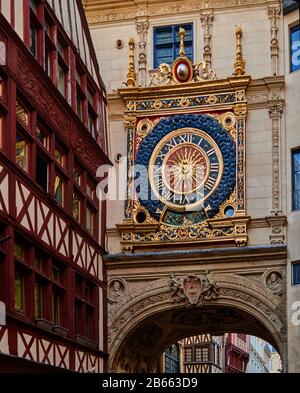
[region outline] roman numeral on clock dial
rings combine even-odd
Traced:
[[[214,178],[210,176],[207,180],[205,184],[205,188],[210,191],[212,190],[216,182],[216,178],[215,180]]]

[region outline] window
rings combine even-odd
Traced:
[[[183,27],[186,31],[184,43],[185,43],[185,53],[188,58],[193,62],[193,24],[187,24],[183,25],[171,26],[160,27],[154,28],[154,68],[156,69],[160,64],[165,63],[171,65],[175,59],[179,56],[180,41],[179,32],[180,27]]]
[[[192,362],[192,348],[185,348],[185,362],[190,363]]]
[[[84,115],[84,99],[82,94],[78,88],[77,89],[77,114],[81,121],[83,121]]]
[[[165,365],[165,373],[179,373],[179,348],[178,344],[174,344],[168,349],[167,350],[164,355]]]
[[[28,144],[26,140],[23,136],[22,134],[18,133],[16,135],[16,162],[24,171],[28,172]]]
[[[60,326],[61,322],[61,295],[59,291],[55,289],[53,290],[52,299],[52,323],[56,326]]]
[[[79,196],[75,193],[73,194],[72,207],[72,214],[74,219],[78,222],[82,221],[81,220],[80,216],[81,214],[81,208],[80,206],[81,204]]]
[[[51,50],[47,43],[45,43],[45,71],[47,75],[51,78],[51,60]]]
[[[96,125],[97,117],[92,113],[90,109],[89,108],[88,115],[88,129],[92,136],[95,137],[96,133]]]
[[[34,265],[35,269],[37,269],[39,271],[43,271],[44,269],[44,262],[45,258],[43,254],[38,251],[35,252]]]
[[[66,76],[64,68],[59,63],[57,68],[58,72],[57,81],[58,79],[58,89],[63,96],[65,97],[66,95],[66,85],[65,80],[66,82]]]
[[[29,126],[29,113],[21,103],[17,99],[16,104],[16,113],[17,119],[27,126]]]
[[[49,150],[49,136],[39,127],[37,127],[36,130],[36,134],[38,142],[47,150]]]
[[[293,210],[300,210],[300,150],[297,150],[292,152],[292,172],[293,180],[292,178],[293,196],[292,195],[293,202]]]
[[[93,232],[93,226],[94,214],[91,208],[87,207],[86,212],[86,228],[88,232],[92,234]]]
[[[55,176],[54,191],[54,198],[56,202],[62,206],[63,206],[64,202],[64,183],[62,178],[58,175]]]
[[[37,281],[35,283],[35,318],[37,319],[41,319],[42,317],[42,286],[41,282]]]
[[[97,337],[97,324],[95,318],[96,314],[95,313],[96,307],[97,305],[96,286],[78,274],[76,274],[75,297],[75,330],[77,335],[80,335],[93,340]]]
[[[30,51],[35,58],[37,58],[37,44],[38,30],[36,26],[33,22],[31,22],[30,31]]]
[[[291,62],[290,66],[291,72],[294,72],[300,70],[300,26],[298,25],[290,30],[290,36],[291,56]]]
[[[201,346],[203,347],[196,347],[195,350],[195,361],[198,362],[208,362],[209,360],[209,348],[207,347]]]
[[[292,285],[300,285],[300,262],[297,262],[292,264]]]
[[[15,270],[14,283],[15,303],[15,307],[16,311],[23,313],[24,313],[25,309],[25,276],[23,272],[20,268],[16,267]]]
[[[37,151],[36,160],[36,181],[39,186],[46,192],[48,191],[48,161],[38,152]]]

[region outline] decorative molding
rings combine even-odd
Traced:
[[[143,18],[138,17],[135,22],[136,24],[136,29],[138,34],[139,40],[138,44],[139,46],[138,60],[139,68],[139,86],[145,87],[146,85],[146,81],[147,59],[146,51],[147,39],[147,34],[149,26],[149,22],[148,17],[141,17]]]
[[[218,289],[216,283],[212,274],[207,271],[204,277],[199,276],[195,275],[189,275],[182,277],[178,278],[173,272],[171,275],[171,288],[173,292],[172,297],[175,297],[174,301],[177,302],[185,301],[188,307],[189,305],[198,306],[203,306],[205,301],[213,299],[218,297]]]
[[[212,49],[211,45],[212,33],[212,23],[214,18],[214,14],[213,10],[209,11],[202,11],[201,9],[200,14],[200,18],[204,32],[204,47],[203,58],[204,62],[206,62],[208,68],[210,69],[212,65]]]
[[[191,0],[187,0],[183,2],[179,0],[169,1],[153,4],[151,0],[149,6],[142,7],[132,0],[132,5],[125,8],[124,6],[124,2],[119,0],[120,1],[114,1],[114,7],[112,7],[112,2],[107,3],[107,7],[99,3],[99,6],[91,5],[87,4],[86,10],[86,14],[90,25],[95,26],[106,23],[117,23],[120,21],[133,20],[138,16],[144,16],[146,15],[151,17],[168,15],[166,16],[195,12],[199,12],[203,10],[208,10],[214,8],[214,10],[229,9],[256,6],[265,6],[265,0],[203,0],[199,1]]]
[[[277,75],[278,73],[279,51],[279,42],[278,37],[279,23],[279,19],[281,12],[281,5],[280,3],[276,5],[272,5],[268,4],[268,14],[271,24],[270,28],[271,36],[271,42],[270,47],[271,53],[271,57],[272,75]]]
[[[272,122],[272,207],[273,211],[277,212],[281,210],[281,183],[280,176],[281,172],[280,155],[280,146],[281,124],[281,118],[283,111],[283,103],[279,102],[272,103],[271,102],[269,106],[269,115]]]
[[[141,357],[149,344],[155,345],[154,351],[158,351],[160,347],[156,347],[156,342],[160,341],[159,345],[165,345],[169,337],[160,333],[162,328],[176,318],[179,328],[186,329],[195,324],[194,319],[198,317],[199,313],[209,311],[204,305],[209,305],[210,309],[215,306],[220,307],[221,305],[233,307],[255,317],[254,326],[257,332],[257,320],[270,331],[269,339],[281,352],[283,348],[283,337],[286,328],[285,315],[282,305],[283,297],[274,295],[280,295],[284,293],[283,276],[279,270],[272,268],[260,273],[263,280],[257,281],[243,275],[233,274],[221,274],[198,271],[181,275],[171,274],[171,280],[167,277],[149,282],[140,282],[138,286],[133,287],[121,301],[109,307],[109,339],[110,351],[113,355],[110,360],[112,370],[116,371],[124,368],[119,364],[126,361],[128,366],[133,366],[133,362],[128,359],[137,348],[132,349],[132,344],[139,346],[140,340],[135,338],[143,336],[137,333],[137,325],[145,320],[145,325],[140,329],[147,329],[149,337],[143,340],[146,344],[142,345],[140,353]],[[171,309],[173,313],[171,319],[158,318],[154,324],[147,324],[148,318],[155,318],[155,314],[161,315],[164,310],[166,318]],[[275,271],[277,276],[270,276]],[[134,363],[138,368],[139,364]]]
[[[280,212],[274,212],[276,213],[272,216],[266,217],[266,220],[268,224],[271,229],[270,239],[270,243],[276,245],[281,244],[285,244],[285,229],[287,221],[287,218]]]

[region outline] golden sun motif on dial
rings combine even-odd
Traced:
[[[221,152],[213,138],[203,131],[198,129],[184,128],[172,132],[164,137],[158,144],[154,150],[150,160],[149,173],[150,183],[155,196],[162,202],[171,209],[180,211],[193,210],[203,207],[203,203],[216,189],[222,177],[223,169],[223,161]]]

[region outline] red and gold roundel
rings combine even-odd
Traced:
[[[193,75],[193,71],[191,62],[186,58],[180,58],[180,57],[174,62],[173,67],[173,76],[175,80],[179,83],[183,83],[190,82],[192,79]]]

